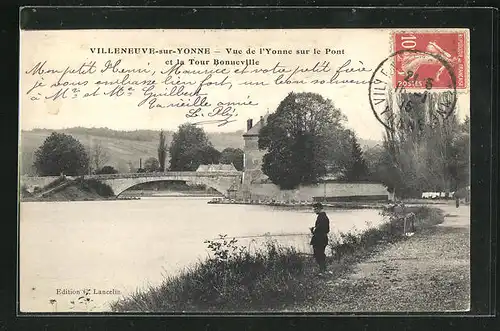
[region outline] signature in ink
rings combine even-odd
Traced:
[[[211,119],[203,120],[192,123],[199,125],[210,124],[219,124],[216,126],[221,127],[233,122],[237,119],[231,119],[239,115],[238,114],[235,108],[230,106],[226,106],[218,105],[206,114],[206,118],[207,117],[213,118]],[[188,111],[185,116],[188,118],[205,118],[205,113],[203,112],[202,108],[198,107],[199,108],[193,108]],[[216,117],[223,117],[220,119],[216,119]]]
[[[209,120],[194,122],[192,124],[198,125],[215,124],[219,124],[216,126],[221,127],[235,121],[236,120],[227,121],[229,120],[223,119],[221,120]]]

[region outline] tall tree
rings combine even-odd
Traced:
[[[464,119],[464,120],[460,125],[460,130],[465,134],[470,134],[470,117],[467,115]]]
[[[377,168],[380,162],[381,157],[384,152],[384,148],[381,144],[377,144],[377,145],[370,147],[369,147],[363,152],[363,156],[365,160],[368,170],[369,175],[370,173],[370,178],[375,181],[378,181],[377,174]]]
[[[160,131],[159,137],[158,154],[158,159],[161,171],[165,171],[165,167],[167,152],[167,144],[165,135],[163,131]]]
[[[389,103],[392,107],[391,111],[387,112],[386,122],[391,127],[385,132],[384,145],[386,157],[381,160],[387,163],[381,168],[390,169],[393,173],[392,177],[383,176],[386,186],[395,188],[397,194],[402,197],[418,196],[424,191],[450,191],[464,179],[464,164],[468,165],[468,156],[458,150],[465,151],[468,143],[468,136],[461,128],[468,127],[467,123],[460,124],[456,116],[443,111],[443,105],[449,104],[449,92],[435,92],[426,94],[405,92],[398,95],[396,103]],[[460,162],[464,163],[459,166]]]
[[[263,159],[262,170],[272,181],[283,189],[291,189],[303,184],[310,184],[318,182],[322,176],[326,175],[328,171],[340,168],[335,156],[343,150],[341,146],[345,145],[344,127],[342,123],[345,119],[339,109],[335,108],[331,100],[325,99],[320,94],[310,93],[296,93],[292,92],[280,103],[275,113],[269,115],[266,124],[260,132],[259,137],[259,148],[268,150]]]
[[[35,152],[35,158],[34,165],[39,175],[46,176],[54,176],[59,175],[62,173],[66,175],[82,175],[87,172],[89,165],[89,158],[85,150],[85,147],[76,139],[72,136],[66,134],[53,132]]]
[[[109,160],[109,156],[107,152],[100,141],[97,141],[90,144],[88,153],[90,158],[90,167],[91,172],[94,172],[102,168]]]
[[[170,159],[170,170],[175,171],[194,171],[202,164],[211,163],[218,158],[217,157],[212,149],[213,147],[203,129],[189,123],[180,125],[178,131],[174,133],[169,149]]]
[[[450,155],[451,159],[448,170],[450,173],[453,191],[466,187],[470,185],[470,150],[469,117],[466,117],[464,121],[460,125],[460,131],[455,134],[452,141],[450,149]]]
[[[135,167],[133,163],[129,161],[127,164],[128,170],[127,168],[127,172],[131,173],[135,173],[138,172],[138,168],[136,166]]]
[[[244,151],[239,148],[233,148],[229,147],[222,150],[221,155],[220,162],[224,164],[233,164],[235,168],[239,171],[243,171],[243,163]]]
[[[402,174],[396,166],[395,161],[391,153],[392,147],[390,143],[387,139],[384,139],[382,148],[380,152],[374,162],[374,170],[372,174],[372,180],[378,181],[385,185],[388,191],[393,193],[397,190],[399,193],[402,186]]]
[[[346,170],[344,174],[344,178],[349,181],[360,181],[369,179],[369,174],[367,165],[363,156],[363,153],[355,134],[353,133],[350,138],[351,142],[351,157],[348,165]]]

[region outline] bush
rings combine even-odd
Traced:
[[[94,179],[84,179],[80,177],[76,181],[77,184],[79,184],[81,189],[90,192],[94,192],[103,197],[110,197],[114,196],[114,192],[110,186],[98,180]]]
[[[96,175],[105,174],[115,174],[119,172],[113,167],[111,166],[106,165],[108,166],[105,166],[100,169],[98,169],[95,173]]]
[[[159,161],[155,158],[153,157],[149,157],[151,158],[146,159],[144,163],[144,169],[143,167],[144,172],[156,172],[160,170],[160,165]]]
[[[211,253],[207,259],[181,272],[178,276],[167,277],[160,286],[150,288],[143,292],[139,291],[129,296],[112,303],[111,308],[114,312],[133,311],[161,312],[166,311],[228,311],[277,310],[289,307],[302,306],[306,303],[314,304],[313,300],[324,293],[324,283],[312,278],[311,259],[291,248],[280,246],[274,241],[268,240],[263,248],[250,252],[246,247],[238,246],[236,239],[221,235],[218,240],[205,241]],[[395,214],[387,213],[387,222],[378,228],[373,228],[362,233],[355,231],[337,236],[331,234],[330,247],[338,260],[346,258],[334,267],[335,272],[333,278],[341,275],[359,258],[366,257],[382,239],[394,240],[404,238],[398,231],[393,231],[394,227],[402,222]],[[421,228],[442,222],[442,216],[439,211],[423,207],[407,208],[417,215],[417,225]]]
[[[275,241],[268,241],[263,248],[250,253],[246,247],[238,246],[236,239],[229,239],[225,235],[216,240],[205,242],[211,251],[211,256],[203,262],[185,270],[178,276],[167,278],[162,285],[156,288],[151,288],[146,292],[138,292],[129,297],[112,304],[113,311],[145,311],[214,310],[253,310],[279,306],[287,302],[301,302],[306,300],[308,291],[306,286],[302,285],[299,277],[303,274],[306,257],[298,253],[295,249],[279,246]]]

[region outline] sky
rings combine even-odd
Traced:
[[[220,127],[215,124],[203,124],[204,130],[214,132],[230,132],[245,129],[247,119],[252,118],[255,122],[266,113],[274,111],[289,92],[315,92],[331,100],[347,117],[346,126],[354,130],[360,138],[380,140],[384,129],[375,117],[369,103],[368,83],[377,65],[391,54],[394,46],[390,30],[366,29],[303,29],[299,30],[104,30],[56,31],[21,31],[20,123],[22,131],[37,128],[59,129],[78,126],[85,127],[106,127],[117,130],[160,129],[175,130],[181,123],[205,121],[218,102],[240,104],[231,108],[231,122]],[[97,81],[121,80],[127,72],[130,80],[142,81],[154,79],[157,83],[151,93],[172,92],[172,86],[159,83],[169,75],[160,73],[170,70],[177,60],[185,62],[179,70],[197,70],[226,69],[229,73],[213,73],[200,91],[209,101],[211,107],[205,107],[194,117],[186,118],[191,107],[148,108],[148,103],[153,98],[143,91],[141,85],[128,95],[118,97],[101,94],[112,90],[116,85],[96,85]],[[275,84],[280,73],[252,73],[238,74],[233,70],[243,68],[244,64],[215,66],[213,60],[230,61],[255,61],[248,68],[270,69],[274,67],[290,70],[313,68],[316,63],[327,64],[328,72],[298,72],[289,80],[302,80],[307,84]],[[183,91],[192,93],[207,74],[172,72],[171,81],[193,82]],[[329,80],[337,69],[348,63],[344,68],[354,72],[340,72],[338,79],[365,81],[361,84],[311,84],[314,79]],[[469,111],[469,96],[467,91],[459,91],[456,111],[462,119]],[[197,96],[158,96],[155,104],[165,105],[194,100]],[[109,54],[97,53],[99,48],[106,50],[117,48],[143,48],[147,54]],[[209,49],[210,54],[184,54],[183,49]],[[58,90],[70,88],[65,98],[50,99]],[[266,86],[243,86],[244,82],[266,82]],[[81,66],[95,62],[95,72],[85,72],[90,66]],[[211,118],[221,121],[225,118],[219,115]],[[171,53],[150,54],[151,50]],[[240,105],[251,100],[254,106]],[[292,54],[271,54],[282,52],[291,50]],[[91,95],[99,86],[98,95]],[[138,68],[148,72],[137,73]],[[309,54],[296,53],[307,50]],[[139,107],[142,99],[148,99]],[[248,49],[256,54],[247,54]],[[240,49],[242,54],[233,54]],[[50,87],[59,81],[59,86]],[[67,68],[71,71],[62,75]],[[314,48],[321,53],[314,54]],[[73,88],[80,89],[73,94]]]

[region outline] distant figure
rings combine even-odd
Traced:
[[[314,257],[319,266],[320,274],[326,271],[326,260],[325,249],[328,243],[329,223],[329,219],[326,214],[323,210],[323,205],[320,203],[315,203],[313,206],[314,211],[317,215],[315,226],[310,228],[311,232],[313,235],[310,243],[313,247]]]
[[[414,212],[410,212],[404,216],[404,234],[407,236],[413,236],[414,232],[415,234],[416,229],[415,225],[416,215]]]
[[[455,198],[456,208],[458,208],[460,203],[459,197],[457,195]]]

